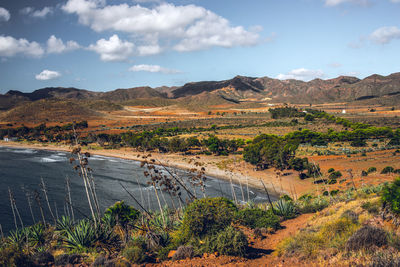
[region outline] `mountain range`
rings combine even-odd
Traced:
[[[400,72],[384,76],[374,74],[363,79],[347,76],[342,76],[328,80],[315,79],[308,82],[292,79],[282,80],[265,77],[256,78],[241,76],[237,76],[231,79],[222,81],[213,81],[191,82],[179,87],[169,87],[165,86],[156,88],[146,87],[138,87],[126,89],[118,89],[106,92],[97,92],[74,88],[50,87],[36,90],[30,93],[26,93],[12,90],[0,95],[0,110],[9,111],[21,105],[38,101],[65,101],[93,103],[87,106],[102,107],[106,109],[117,109],[124,105],[140,104],[140,100],[153,100],[149,102],[165,104],[183,103],[189,106],[203,106],[223,104],[237,104],[249,102],[274,102],[298,103],[347,102],[367,100],[371,99],[378,100],[384,98],[396,99],[400,98]]]

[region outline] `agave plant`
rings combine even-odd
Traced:
[[[152,218],[149,222],[149,226],[153,228],[158,232],[162,232],[166,230],[173,230],[178,228],[182,222],[181,214],[177,213],[171,213],[171,210],[167,208],[169,207],[164,207],[163,212],[158,212],[154,213]]]
[[[70,217],[66,216],[62,216],[61,218],[57,220],[56,227],[56,231],[62,234],[63,235],[68,231],[72,231],[74,227],[74,223]]]
[[[29,241],[32,246],[42,245],[44,244],[46,240],[45,235],[45,227],[42,223],[38,223],[26,229],[27,236]]]
[[[296,208],[292,201],[287,201],[283,199],[274,202],[272,209],[273,208],[274,210],[276,215],[278,215],[284,217],[285,219],[294,218],[296,215]]]
[[[11,231],[10,232],[8,238],[7,237],[8,241],[11,245],[20,246],[25,242],[26,242],[27,233],[26,228],[21,228],[23,229],[19,229]]]
[[[65,244],[67,248],[74,249],[80,251],[84,251],[94,246],[94,245],[98,240],[96,233],[96,228],[93,227],[93,223],[91,221],[84,219],[79,222],[73,229],[66,229],[64,238]]]

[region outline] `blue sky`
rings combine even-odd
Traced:
[[[32,91],[36,89],[51,86],[75,87],[96,91],[102,91],[148,85],[154,87],[165,85],[176,86],[193,81],[230,79],[236,75],[242,75],[255,77],[266,76],[274,78],[310,80],[314,78],[330,79],[344,74],[362,78],[375,73],[386,75],[400,70],[400,0],[217,0],[178,0],[174,1],[154,0],[34,0],[2,0],[0,4],[0,94],[11,90]]]

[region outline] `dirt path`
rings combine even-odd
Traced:
[[[256,267],[265,266],[299,266],[298,263],[286,263],[272,254],[282,240],[295,234],[300,229],[306,226],[307,222],[313,214],[304,214],[294,219],[288,220],[282,223],[283,229],[279,230],[275,233],[269,235],[265,238],[261,240],[259,239],[255,239],[250,231],[244,231],[248,236],[250,247],[249,255],[254,258],[244,259],[236,257],[224,256],[207,255],[201,258],[196,258],[185,260],[176,261],[176,262],[169,261],[154,265],[145,265],[148,266],[168,266],[172,267],[185,266],[190,266],[194,267],[201,266],[239,266],[243,267],[252,266]]]

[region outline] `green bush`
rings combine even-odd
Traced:
[[[304,198],[299,198],[298,202],[296,203],[298,208],[299,212],[303,214],[306,213],[314,213],[318,211],[322,210],[327,207],[330,203],[324,198],[320,197],[314,198],[310,197],[306,197]]]
[[[377,171],[376,167],[372,167],[368,168],[367,173],[369,173],[367,174],[372,173]]]
[[[248,208],[240,210],[237,214],[237,219],[240,224],[247,226],[253,229],[258,228],[272,228],[276,230],[280,227],[279,220],[280,222],[279,217],[273,214],[271,210],[267,211],[257,208],[252,209]]]
[[[215,235],[206,238],[204,245],[204,251],[210,253],[217,252],[223,255],[240,256],[245,257],[248,244],[247,238],[242,231],[238,230],[231,226],[228,226],[227,228]]]
[[[367,144],[365,140],[361,139],[357,139],[353,140],[350,144],[352,147],[365,147]]]
[[[328,171],[328,173],[331,173],[335,171],[335,169],[333,168],[329,168]]]
[[[306,116],[304,118],[305,121],[314,121],[315,117],[314,116],[310,114],[306,114]]]
[[[390,166],[386,166],[381,172],[381,174],[389,174],[394,172],[394,168]]]
[[[129,224],[134,222],[139,216],[140,212],[132,207],[124,203],[124,201],[118,201],[112,206],[108,208],[105,212],[105,216],[110,217],[112,218],[111,222],[116,222],[114,223],[120,225],[124,228],[126,228]],[[111,226],[115,226],[113,225],[111,224]]]
[[[223,197],[218,197],[216,198],[205,198],[196,200],[186,208],[182,224],[181,229],[185,238],[198,237],[203,237],[206,235],[212,235],[220,231],[231,224],[237,211],[237,208],[233,202]]]
[[[400,178],[396,178],[394,182],[388,185],[385,185],[382,191],[382,195],[381,197],[384,204],[384,205],[388,205],[394,213],[399,214],[400,214]]]
[[[330,173],[329,178],[329,179],[333,180],[337,180],[335,179],[342,177],[342,173],[339,171],[334,171]]]
[[[132,246],[134,247],[128,247],[124,249],[123,253],[122,253],[125,258],[132,263],[139,264],[143,263],[146,259],[146,254],[144,253],[145,251],[142,247],[136,246]]]

